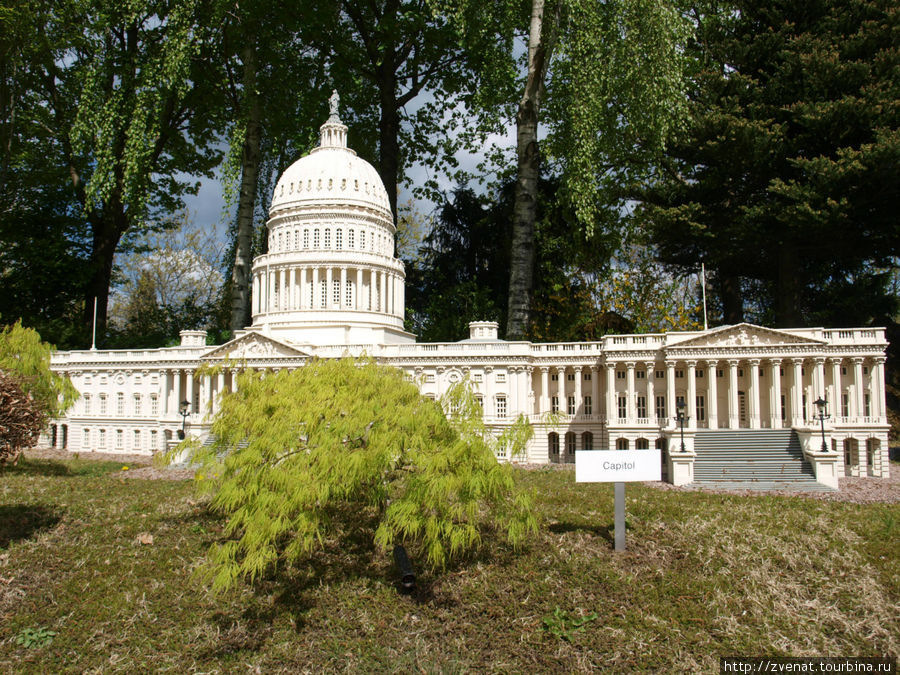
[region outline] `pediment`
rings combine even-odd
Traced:
[[[669,349],[688,348],[716,348],[769,346],[780,345],[807,345],[812,346],[825,345],[823,341],[801,336],[781,330],[773,329],[746,323],[731,326],[724,326],[707,332],[702,335],[671,345]]]
[[[204,355],[201,360],[220,359],[239,360],[286,357],[305,357],[310,355],[293,346],[256,332],[249,332],[243,335],[217,347]]]

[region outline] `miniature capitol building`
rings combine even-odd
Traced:
[[[188,400],[188,435],[206,437],[221,394],[235,388],[237,370],[220,369],[218,375],[197,375],[200,366],[226,363],[271,370],[300,367],[311,357],[369,356],[405,371],[426,397],[440,397],[451,384],[468,375],[481,399],[487,424],[498,430],[524,414],[536,431],[523,462],[573,462],[575,450],[663,448],[663,476],[676,484],[722,479],[760,488],[789,482],[810,489],[836,487],[838,476],[889,476],[884,374],[886,339],[882,328],[774,330],[744,323],[701,331],[609,336],[593,343],[539,343],[498,341],[496,322],[472,322],[470,339],[454,343],[419,344],[403,328],[405,266],[394,255],[395,229],[386,191],[374,168],[346,147],[347,130],[332,107],[332,116],[322,125],[320,146],[288,168],[277,183],[270,210],[268,253],[255,259],[252,272],[252,325],[223,346],[206,346],[204,331],[181,331],[181,346],[150,350],[74,350],[53,353],[51,368],[69,377],[82,396],[63,417],[53,420],[45,440],[54,446],[82,452],[154,453],[173,441],[183,424],[178,402]],[[817,399],[827,400],[824,439],[817,407]]]

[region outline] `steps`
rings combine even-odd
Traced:
[[[830,488],[817,482],[812,467],[804,456],[796,433],[790,429],[742,429],[738,430],[698,430],[695,437],[694,446],[697,456],[694,466],[694,484],[727,489],[813,491],[830,491]]]

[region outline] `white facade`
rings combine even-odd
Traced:
[[[690,332],[608,336],[597,342],[541,344],[499,341],[494,322],[473,322],[470,339],[455,343],[418,344],[404,329],[404,268],[394,254],[394,228],[385,190],[374,169],[346,147],[346,129],[334,113],[321,128],[321,146],[289,167],[276,186],[269,219],[269,252],[253,262],[252,325],[225,345],[206,347],[204,331],[183,331],[181,346],[154,350],[85,350],[54,353],[51,368],[68,376],[82,395],[65,416],[52,422],[48,443],[75,451],[151,453],[164,448],[182,426],[179,401],[189,401],[188,434],[205,437],[221,394],[235,389],[236,370],[198,376],[200,366],[241,363],[243,367],[274,370],[300,367],[311,357],[369,356],[405,371],[426,396],[440,397],[451,384],[468,375],[482,400],[487,423],[499,429],[524,414],[536,429],[524,460],[531,462],[573,462],[575,449],[644,448],[670,443],[668,478],[678,484],[692,481],[693,437],[701,430],[795,428],[819,481],[836,487],[838,475],[888,476],[888,432],[884,391],[885,335],[881,328],[775,330],[747,324]],[[825,453],[814,401],[821,397],[828,401]],[[684,453],[680,452],[682,431],[675,421],[677,401],[685,402]]]

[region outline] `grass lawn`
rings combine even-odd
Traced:
[[[717,672],[720,655],[851,656],[898,656],[900,645],[900,505],[843,503],[784,497],[750,497],[661,490],[636,484],[627,486],[628,552],[612,551],[613,486],[575,484],[572,469],[518,470],[518,480],[536,490],[544,522],[539,538],[518,554],[493,544],[477,558],[437,576],[419,573],[420,591],[413,598],[396,593],[396,571],[389,556],[372,551],[359,531],[349,533],[346,545],[331,543],[301,571],[269,579],[255,588],[213,597],[194,573],[210,544],[220,536],[221,522],[206,511],[190,482],[126,479],[120,462],[24,459],[0,474],[0,667],[3,672],[298,672],[302,671],[539,672],[660,670]]]

